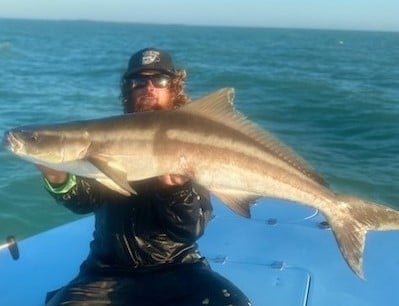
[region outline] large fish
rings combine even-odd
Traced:
[[[127,195],[135,193],[134,181],[166,174],[176,174],[188,176],[206,188],[237,213],[246,217],[250,216],[250,204],[260,197],[269,197],[299,202],[314,207],[323,213],[331,226],[343,256],[351,268],[359,277],[363,278],[362,260],[367,230],[388,230],[399,229],[399,212],[389,208],[349,196],[337,194],[330,190],[322,178],[301,158],[266,132],[256,126],[235,110],[232,104],[234,90],[226,88],[215,92],[175,110],[138,113],[100,119],[45,126],[25,127],[16,128],[5,133],[4,143],[13,153],[32,162],[86,177],[94,178],[109,188]]]

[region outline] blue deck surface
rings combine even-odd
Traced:
[[[304,206],[280,201],[261,200],[252,210],[252,219],[246,219],[236,215],[214,198],[215,217],[209,225],[206,234],[199,242],[201,251],[209,260],[214,269],[232,281],[244,291],[256,306],[305,306],[345,306],[376,305],[399,306],[399,231],[385,232],[372,232],[368,233],[364,257],[364,268],[366,280],[361,280],[352,273],[340,254],[331,230],[321,225],[324,220],[323,216],[312,209]],[[10,306],[19,305],[42,305],[46,292],[53,290],[65,284],[76,275],[80,264],[87,255],[93,227],[93,218],[89,217],[56,228],[18,243],[20,254],[19,260],[13,260],[8,250],[4,248],[0,250],[0,305]]]

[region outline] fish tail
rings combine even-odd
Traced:
[[[364,279],[362,264],[363,262],[363,253],[365,245],[366,233],[370,230],[395,230],[399,229],[399,212],[386,206],[381,205],[363,200],[352,196],[342,195],[337,195],[337,203],[336,210],[333,215],[326,215],[328,221],[333,231],[343,256],[350,267],[359,278]]]

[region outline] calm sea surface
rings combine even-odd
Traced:
[[[0,133],[19,125],[97,118],[121,113],[119,94],[119,79],[130,55],[137,50],[149,46],[156,46],[170,51],[179,67],[184,67],[188,73],[187,91],[194,98],[227,85],[236,89],[236,107],[254,121],[294,148],[320,172],[336,191],[348,193],[399,208],[399,33],[332,31],[242,28],[141,25],[76,21],[72,22],[12,20],[0,20]],[[0,245],[10,233],[21,239],[78,217],[55,203],[45,191],[39,173],[34,166],[13,156],[2,148],[0,152]]]

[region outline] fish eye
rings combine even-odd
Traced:
[[[33,142],[37,142],[39,139],[39,137],[37,133],[32,133],[31,137],[30,138],[31,141]]]

